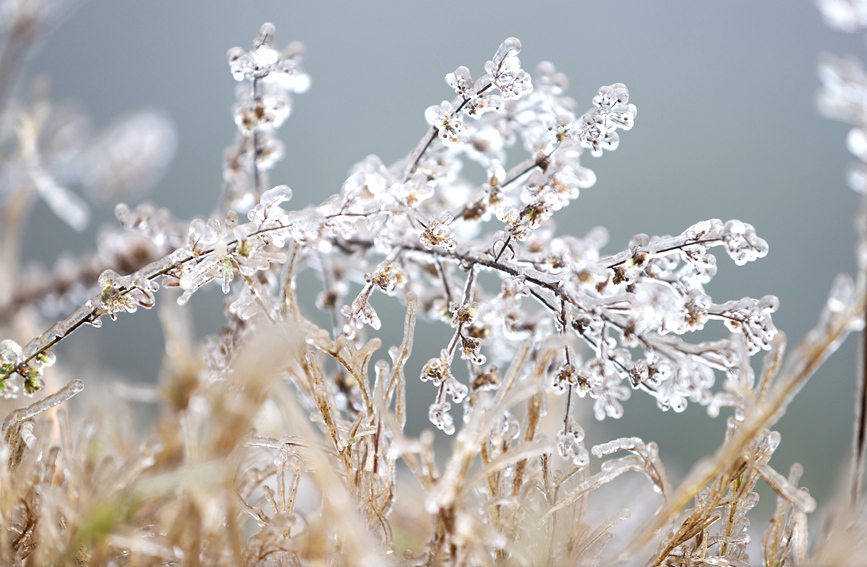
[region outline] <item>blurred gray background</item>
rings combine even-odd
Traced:
[[[18,91],[39,73],[51,78],[53,99],[78,102],[103,127],[116,115],[144,106],[161,108],[175,120],[179,149],[167,175],[146,198],[184,218],[209,215],[221,188],[221,153],[236,131],[230,113],[235,85],[224,57],[228,47],[248,47],[262,22],[274,22],[279,46],[298,39],[309,48],[304,67],[313,78],[310,91],[296,97],[293,115],[281,130],[288,155],[272,174],[271,183],[286,183],[295,190],[294,207],[318,202],[339,189],[350,167],[371,152],[390,164],[409,151],[425,131],[424,109],[454,95],[442,78],[461,64],[478,76],[502,40],[513,35],[522,41],[521,61],[531,71],[540,60],[550,60],[571,79],[569,93],[584,110],[600,85],[625,82],[639,111],[634,130],[623,133],[618,151],[583,163],[597,172],[598,184],[556,218],[559,230],[580,235],[599,223],[610,229],[609,253],[618,251],[634,233],[671,234],[705,218],[737,218],[753,224],[771,246],[767,258],[739,269],[724,254],[719,257],[719,274],[707,288],[716,301],[774,293],[782,300],[774,322],[797,342],[816,320],[835,273],[853,270],[853,215],[859,198],[845,186],[846,126],[821,119],[815,110],[816,64],[821,52],[865,56],[864,36],[840,34],[824,27],[817,9],[807,0],[543,2],[417,2],[404,0],[319,2],[152,0],[144,2],[93,0],[74,12],[39,48]],[[822,502],[830,496],[849,451],[856,353],[853,337],[811,381],[778,426],[784,440],[772,463],[784,474],[794,459],[806,464],[804,482]],[[658,441],[676,479],[697,457],[711,453],[723,439],[724,417],[714,420],[692,405],[684,416],[658,412],[653,401],[638,393],[628,402],[624,419],[597,429],[589,412],[583,420],[590,444],[623,434]],[[87,354],[117,377],[135,381],[153,381],[164,346],[154,312],[138,313],[70,338],[66,349]],[[24,257],[51,262],[62,252],[93,249],[96,228],[78,235],[58,222],[43,204],[33,214]],[[191,301],[199,336],[218,330],[222,316],[216,288]],[[422,416],[433,391],[419,386],[412,392]],[[114,221],[110,206],[98,212],[94,227]],[[428,352],[417,348],[416,369],[440,347],[432,344]],[[317,290],[301,290],[310,300]]]

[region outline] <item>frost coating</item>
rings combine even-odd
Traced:
[[[538,65],[534,79],[520,67],[520,43],[512,37],[503,42],[476,81],[467,67],[459,67],[445,79],[457,96],[424,112],[431,129],[407,159],[389,167],[373,154],[354,167],[340,191],[320,205],[293,211],[288,208],[292,193],[285,184],[268,188],[266,174],[283,151],[274,133],[290,115],[289,92],[303,92],[308,84],[299,66],[302,50],[296,45],[281,53],[273,47],[274,28],[266,23],[249,52],[236,47],[228,53],[232,74],[241,84],[234,114],[239,137],[227,153],[221,215],[180,226],[153,209],[118,207],[117,217],[125,227],[160,243],[175,243],[175,253],[127,277],[108,269],[99,278],[100,293],[80,315],[84,322],[99,326],[101,317],[153,306],[159,285],[181,288],[180,305],[210,282],[218,282],[227,297],[229,313],[244,323],[261,314],[275,321],[286,315],[285,264],[313,266],[324,283],[316,305],[330,314],[335,338],[348,343],[361,341],[368,327],[377,331],[383,323],[370,300],[374,294],[415,294],[424,313],[451,326],[453,334],[438,356],[425,363],[420,378],[438,390],[428,412],[433,425],[449,434],[455,430],[452,406],[462,406],[467,419],[482,392],[502,388],[495,366],[513,358],[520,341],[529,340],[546,356],[544,388],[563,397],[566,415],[557,442],[559,455],[580,467],[588,463],[581,426],[571,421],[570,408],[586,399],[596,419],[619,418],[634,389],[653,396],[662,410],[684,411],[689,401],[717,408],[736,401],[713,397],[717,371],[730,380],[743,379],[736,351],[751,355],[771,348],[776,332],[771,316],[778,306],[774,296],[717,303],[703,289],[717,272],[717,260],[709,251],[720,245],[738,266],[765,256],[769,248],[750,225],[739,220],[698,222],[677,236],[634,236],[623,251],[607,257],[600,253],[608,238],[604,228],[591,229],[583,238],[555,235],[554,216],[596,183],[596,175],[581,162],[586,148],[595,157],[620,145],[619,132],[633,128],[637,111],[624,84],[599,87],[587,112],[576,114],[577,103],[564,94],[569,81],[548,62]],[[236,339],[230,335],[211,340],[210,358],[218,375],[226,370]],[[36,358],[22,359],[11,346],[3,351],[4,376],[30,372],[37,379]],[[733,333],[728,340],[689,343],[687,335],[719,320]],[[479,162],[487,173],[487,182],[475,186],[461,176],[464,159]],[[529,157],[508,167],[506,149],[521,141]],[[502,283],[493,286],[477,277],[481,271],[495,275]],[[858,153],[861,138],[853,133],[849,143]]]
[[[275,48],[273,26],[265,25],[250,50],[232,50],[229,68],[239,80],[233,112],[238,134],[224,161],[225,191],[213,214],[194,221],[179,220],[151,205],[115,208],[122,229],[101,235],[98,252],[23,277],[0,291],[0,318],[18,328],[27,304],[64,319],[24,346],[11,340],[0,343],[0,383],[6,396],[34,393],[63,375],[50,369],[52,348],[86,323],[95,326],[153,305],[163,287],[179,287],[182,303],[213,282],[225,291],[225,326],[206,341],[206,368],[171,308],[160,313],[168,336],[159,426],[136,450],[117,442],[123,433],[109,422],[110,436],[87,423],[72,437],[62,412],[57,414],[60,438],[45,436],[49,416],[30,419],[80,388],[75,385],[9,414],[0,443],[0,478],[5,538],[1,553],[11,563],[48,564],[51,550],[98,562],[180,564],[192,557],[204,563],[342,564],[347,556],[365,564],[558,564],[754,565],[748,516],[759,499],[753,488],[761,479],[777,494],[777,509],[760,541],[763,565],[824,564],[823,551],[856,553],[863,530],[844,509],[842,525],[808,557],[806,518],[817,504],[799,484],[800,466],[783,476],[769,466],[781,436],[769,429],[807,377],[849,332],[863,327],[867,221],[859,216],[859,276],[836,279],[817,328],[783,365],[784,336],[773,326],[776,298],[712,298],[709,283],[718,271],[765,256],[768,246],[745,221],[709,219],[672,236],[639,235],[609,245],[606,229],[553,224],[597,181],[587,161],[617,147],[637,116],[628,92],[621,83],[590,90],[576,81],[591,110],[584,113],[566,93],[569,80],[550,63],[541,63],[528,81],[515,40],[506,40],[478,79],[463,65],[445,77],[453,97],[428,111],[430,127],[406,158],[390,165],[371,155],[352,169],[342,189],[317,206],[298,207],[286,186],[271,184],[267,173],[285,151],[275,134],[291,115],[289,91],[303,90],[303,79],[280,66],[301,52]],[[692,402],[725,419],[725,444],[672,491],[654,444],[632,436],[585,448],[593,418],[616,418],[632,410],[631,396],[652,396],[661,410],[684,411]],[[56,181],[57,163],[83,160],[71,140],[83,139],[74,120],[62,144],[45,143],[64,130],[28,124],[45,106],[15,108],[15,127],[5,129],[3,165],[22,157],[22,168],[11,172],[13,187],[39,194],[68,223],[81,227],[86,211]],[[828,72],[827,110],[853,124],[846,143],[855,158],[848,181],[863,192],[865,183],[864,72],[849,61]],[[93,510],[132,490],[139,497],[161,479],[183,481],[146,502],[146,525],[135,526],[135,513],[115,532],[79,541]],[[655,494],[628,500],[639,507],[637,529],[611,533],[627,510],[596,521],[596,499],[585,495],[633,471],[645,476]],[[453,435],[445,463],[430,429],[415,437],[407,433],[407,391],[418,377],[432,427]],[[427,365],[410,357],[417,314],[444,330]],[[378,329],[392,325],[405,300],[404,339],[383,357]],[[643,554],[658,537],[654,557],[627,557],[601,550],[617,534]],[[413,474],[426,511],[404,507],[403,473]],[[190,498],[185,479],[201,478],[198,462],[220,483],[217,499],[207,484]],[[323,314],[314,318],[295,290],[312,286]],[[399,559],[404,529],[431,529]],[[4,15],[22,7],[29,17],[52,2],[3,3]],[[841,1],[836,6],[860,11],[861,1]],[[767,351],[761,371],[750,357]],[[127,391],[116,395],[143,400],[149,395]],[[277,439],[261,435],[267,431],[292,431]]]
[[[250,50],[232,49],[229,68],[239,82],[233,115],[238,134],[224,161],[225,188],[217,210],[209,217],[180,222],[153,205],[115,208],[122,229],[100,239],[100,262],[86,269],[60,265],[57,278],[96,282],[99,291],[69,316],[23,347],[10,340],[0,343],[0,384],[5,395],[33,394],[43,386],[43,371],[53,362],[52,347],[78,328],[154,306],[160,287],[179,287],[181,304],[212,282],[225,292],[226,325],[206,340],[205,369],[167,309],[163,314],[169,341],[166,383],[168,426],[155,433],[174,442],[149,444],[141,459],[115,459],[126,469],[116,484],[123,491],[147,468],[188,472],[184,454],[218,468],[230,450],[238,459],[226,510],[259,531],[245,551],[276,563],[304,563],[305,544],[318,564],[349,556],[377,565],[354,544],[371,541],[395,561],[389,514],[395,505],[395,470],[400,459],[418,479],[434,531],[418,557],[404,556],[406,564],[477,564],[522,562],[522,544],[547,548],[537,559],[547,564],[598,564],[611,527],[629,515],[619,511],[592,530],[579,521],[586,494],[628,472],[640,472],[663,497],[659,518],[672,526],[653,564],[747,564],[747,513],[756,505],[755,482],[763,478],[781,500],[764,542],[769,566],[786,563],[775,544],[805,549],[806,517],[816,504],[798,484],[797,466],[785,478],[767,464],[781,438],[767,428],[814,365],[849,332],[863,326],[863,278],[838,277],[818,326],[780,383],[774,382],[785,342],[771,319],[779,304],[773,296],[716,301],[705,288],[720,269],[762,258],[769,249],[751,226],[739,220],[706,219],[673,236],[638,235],[609,249],[604,227],[557,231],[557,215],[598,182],[587,161],[617,147],[638,113],[624,84],[599,87],[584,114],[566,93],[569,80],[550,63],[541,63],[532,78],[520,66],[518,41],[506,39],[477,80],[463,65],[445,77],[456,96],[425,111],[430,127],[406,158],[390,166],[372,154],[353,167],[341,189],[319,205],[295,208],[289,186],[270,184],[267,173],[284,152],[275,132],[291,115],[290,93],[306,89],[297,46],[281,52],[274,47],[274,26],[264,25]],[[706,406],[712,416],[728,410],[726,445],[675,493],[669,485],[655,444],[631,436],[586,449],[584,432],[593,419],[620,418],[632,396],[652,396],[662,411],[682,412],[692,403]],[[407,369],[417,313],[440,325],[447,333],[416,377],[428,391],[428,418],[432,426],[455,438],[444,471],[433,457],[433,431],[407,436]],[[40,450],[35,477],[69,486],[75,454],[58,476],[33,416],[80,389],[76,384],[11,415],[0,472],[9,483],[27,451]],[[856,65],[830,72],[828,108],[854,122],[846,144],[859,161],[867,155]],[[219,547],[221,538],[162,548],[156,522],[113,540],[124,558],[156,548],[162,562],[176,563]],[[382,360],[376,335],[400,300],[407,302],[403,338]],[[84,433],[75,453],[84,458],[88,476],[72,490],[18,490],[20,494],[74,494],[84,504],[96,449]],[[299,483],[313,480],[323,514],[294,513]],[[313,285],[304,270],[320,279],[316,305],[325,315],[308,321],[310,307],[299,302],[295,287]],[[248,432],[287,427],[293,435],[275,439]],[[290,335],[251,356],[248,352],[289,327]],[[63,206],[50,180],[35,188]],[[762,374],[756,374],[750,356],[768,351]],[[863,185],[863,162],[849,174],[853,185]],[[716,341],[693,333],[711,327],[723,332]],[[280,380],[274,396],[261,381],[269,375]],[[28,514],[39,508],[33,498],[17,509]],[[463,174],[468,160],[478,163],[477,176]],[[198,498],[185,500],[181,510],[197,510]],[[55,306],[73,302],[59,291]],[[80,210],[64,217],[76,224]],[[276,539],[274,548],[255,547]],[[218,529],[235,530],[227,520]]]

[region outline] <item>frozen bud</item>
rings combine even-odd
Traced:
[[[24,391],[25,395],[29,396],[33,395],[44,388],[45,384],[40,375],[29,375],[25,377],[24,386]]]
[[[269,127],[274,128],[279,128],[291,114],[292,106],[290,97],[285,91],[281,90],[268,89],[265,95],[263,95],[261,103],[264,111],[264,118],[267,122]]]
[[[447,434],[450,435],[454,434],[455,430],[453,419],[449,413],[448,414],[451,404],[445,401],[441,401],[443,402],[431,404],[429,411],[429,419],[433,425]]]
[[[103,271],[98,278],[98,286],[104,297],[105,296],[111,296],[123,289],[122,277],[118,273],[108,268],[107,270]]]
[[[424,366],[420,377],[422,381],[432,381],[437,387],[439,385],[450,371],[449,369],[448,354],[444,349],[441,353],[440,357],[430,359]]]
[[[30,362],[31,365],[46,366],[54,366],[54,363],[57,362],[57,356],[53,355],[55,354],[49,350],[44,350],[35,355]]]
[[[504,146],[503,133],[493,128],[486,128],[475,131],[472,139],[473,149],[487,155],[501,155]],[[502,106],[503,102],[502,97],[489,93],[471,96],[467,101],[463,108],[464,113],[476,119],[480,118],[485,113],[499,110]],[[479,88],[478,81],[475,87]]]
[[[488,390],[493,390],[497,389],[501,381],[499,370],[496,366],[488,366],[482,373],[475,376],[471,386],[473,391]]]
[[[673,254],[665,254],[665,255],[648,258],[644,272],[650,277],[658,279],[670,280],[670,276],[674,274],[675,269],[680,265],[679,258]],[[686,287],[691,289],[691,286]]]
[[[590,376],[580,370],[576,370],[575,381],[575,392],[580,396],[578,397],[584,398],[587,394],[591,392],[592,386],[591,380]]]
[[[647,360],[639,360],[632,369],[629,374],[633,387],[644,386],[654,389],[671,377],[671,365],[667,362],[652,356],[648,356]]]
[[[22,348],[13,340],[7,339],[0,342],[0,379],[4,379],[13,373],[19,364],[22,358]]]
[[[451,147],[455,147],[459,146],[466,141],[466,129],[459,117],[455,115],[454,110],[449,101],[443,101],[440,105],[429,107],[425,112],[425,118],[428,123],[437,129],[438,135],[444,144]]]
[[[649,366],[645,360],[639,360],[629,372],[629,377],[633,387],[638,387],[649,382],[651,373]]]
[[[589,461],[589,454],[583,443],[584,433],[582,428],[578,425],[570,422],[564,425],[557,434],[556,442],[559,455],[566,460],[571,462],[578,467],[584,467],[588,465]]]
[[[604,322],[598,317],[593,316],[589,313],[577,312],[572,319],[572,328],[581,335],[600,335],[604,327]]]
[[[485,63],[485,70],[491,77],[494,85],[499,89],[505,99],[516,99],[532,91],[532,84],[530,75],[520,67],[520,61],[517,55],[522,47],[520,41],[512,36],[500,45],[492,60]]]
[[[373,273],[368,277],[376,286],[384,292],[390,295],[394,293],[395,289],[402,286],[406,281],[406,274],[400,266],[389,260],[386,260],[379,264]]]
[[[135,305],[150,309],[155,305],[155,292],[159,290],[159,285],[156,281],[152,281],[144,278],[137,278],[131,285],[128,295],[129,302],[133,304],[133,309]]]
[[[229,308],[229,312],[237,316],[242,320],[248,320],[262,311],[262,305],[252,293],[247,292],[243,292],[237,299],[230,304]]]
[[[416,207],[422,202],[434,195],[434,184],[428,180],[427,176],[421,173],[416,173],[404,184],[395,186],[393,194],[403,199],[406,204],[410,207]]]
[[[711,298],[699,289],[695,288],[690,290],[689,294],[684,304],[684,315],[686,326],[689,331],[701,330],[708,317],[708,311],[711,305]]]
[[[599,113],[591,112],[587,112],[573,124],[573,130],[575,130],[577,139],[582,145],[590,149],[592,155],[596,157],[602,156],[603,150],[613,151],[619,146],[619,137],[615,131],[606,128],[604,119]]]
[[[680,251],[682,256],[686,263],[682,270],[678,272],[678,278],[688,289],[699,288],[703,285],[709,282],[716,274],[717,270],[716,257],[708,252],[706,247],[700,244],[684,245]]]
[[[253,80],[259,79],[269,85],[274,85],[287,91],[301,93],[306,91],[310,84],[310,78],[299,68],[299,63],[303,55],[303,47],[299,44],[290,44],[282,54],[274,46],[275,29],[272,24],[266,23],[261,27],[249,53],[238,47],[229,50],[227,57],[233,77],[238,81]]]
[[[494,159],[487,164],[487,171],[488,185],[492,188],[498,187],[502,182],[506,180],[506,172],[500,160]],[[494,199],[489,197],[489,202],[494,205]]]
[[[487,77],[483,77],[474,83],[467,67],[460,66],[452,73],[446,74],[446,82],[464,99],[460,106],[463,112],[475,118],[479,117],[486,112],[496,110],[502,105],[501,97],[487,93],[480,93],[486,86]]]
[[[637,111],[635,105],[627,104],[629,95],[626,86],[621,83],[617,83],[609,86],[601,87],[593,100],[593,104],[597,109],[595,113],[599,118],[599,122],[606,131],[612,131],[617,128],[628,130],[632,128]]]
[[[227,58],[233,78],[237,81],[243,81],[246,79],[252,68],[252,63],[251,58],[246,51],[239,47],[232,47],[227,53]]]
[[[473,81],[469,69],[464,66],[460,66],[452,73],[447,74],[445,78],[447,84],[455,90],[457,94],[466,94],[473,86]]]
[[[517,276],[504,279],[501,285],[501,297],[506,298],[516,298],[529,297],[531,293],[530,289],[526,284],[526,282],[523,276]]]
[[[557,114],[553,121],[549,121],[547,128],[553,133],[558,141],[563,141],[571,138],[570,133],[574,119],[575,118],[567,114]]]
[[[618,419],[623,416],[623,407],[620,402],[628,399],[631,392],[628,386],[623,384],[618,374],[614,372],[604,364],[597,361],[591,361],[588,369],[590,373],[591,388],[589,394],[594,400],[594,415],[598,421],[604,420],[606,416]]]
[[[236,46],[228,50],[226,55],[228,63],[230,64],[230,66],[236,63],[246,55],[246,51],[242,48]]]
[[[451,395],[453,403],[460,404],[465,399],[469,391],[466,385],[459,382],[453,375],[449,374],[446,378],[443,385],[443,391],[445,395]]]
[[[771,342],[776,334],[777,330],[772,320],[771,314],[776,311],[779,305],[779,299],[771,294],[759,299],[745,298],[713,307],[716,311],[712,314],[722,318],[727,328],[733,332],[745,334],[747,341],[748,354],[752,355],[761,350],[770,350]]]
[[[268,89],[267,94],[255,99],[249,96],[242,96],[239,102],[233,106],[232,111],[235,123],[241,133],[248,136],[255,131],[271,131],[280,127],[291,114],[291,100],[289,95],[281,90]],[[261,143],[261,139],[256,151],[261,154]]]
[[[768,251],[768,247],[767,242],[757,236],[753,225],[734,219],[727,222],[723,228],[721,236],[725,244],[726,251],[737,265],[743,265],[748,262],[765,256]]]
[[[652,239],[646,234],[641,233],[635,235],[631,237],[628,243],[628,247],[634,258],[637,252],[648,247]]]
[[[575,367],[571,364],[564,364],[557,370],[552,383],[552,388],[555,393],[560,394],[566,393],[569,388],[577,384],[578,380],[578,375]]]
[[[661,334],[672,332],[679,334],[684,332],[683,324],[684,298],[670,285],[652,279],[646,278],[633,283],[634,304],[630,322],[635,329],[637,333],[641,334],[654,329]]]
[[[450,250],[455,248],[456,244],[454,240],[454,229],[448,226],[450,219],[449,213],[445,213],[438,219],[431,219],[427,227],[421,235],[421,241],[425,248],[430,249],[437,247],[441,247]]]
[[[25,395],[31,396],[43,388],[45,384],[42,378],[45,367],[51,366],[55,363],[56,359],[55,355],[49,350],[39,351],[32,342],[28,347],[32,358],[24,365],[23,359],[28,357],[22,353],[19,364],[15,370],[23,377],[23,387]],[[0,388],[6,397],[18,395],[19,390],[17,385],[9,389],[6,388],[7,384],[0,383]]]
[[[454,315],[452,322],[452,326],[455,327],[459,325],[468,325],[472,323],[476,315],[478,307],[477,303],[468,303],[459,306],[455,309],[453,309]]]
[[[256,162],[261,170],[269,170],[273,168],[275,164],[283,158],[284,152],[284,145],[281,140],[274,138],[263,136],[263,140],[257,145]]]
[[[486,361],[486,357],[480,352],[482,344],[482,340],[481,339],[469,336],[462,336],[461,339],[462,343],[461,354],[461,359],[468,360],[473,364],[479,366],[484,364]]]
[[[107,269],[98,277],[98,285],[101,292],[100,299],[100,309],[115,321],[117,313],[124,311],[131,313],[135,312],[138,307],[150,308],[154,306],[155,302],[154,292],[158,289],[158,283],[144,279],[131,280],[131,276],[121,276],[112,270]]]

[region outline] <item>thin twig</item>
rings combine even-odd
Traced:
[[[2,431],[4,432],[10,427],[22,421],[29,419],[58,405],[71,398],[83,390],[85,385],[82,380],[77,379],[72,381],[64,387],[56,392],[26,407],[12,411],[5,419],[2,425]]]

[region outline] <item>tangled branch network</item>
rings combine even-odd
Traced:
[[[518,39],[504,40],[477,81],[463,65],[445,77],[457,96],[425,111],[430,128],[409,157],[389,167],[373,154],[355,166],[340,191],[319,206],[291,212],[281,207],[293,194],[285,184],[266,189],[267,174],[284,151],[275,133],[291,112],[290,92],[304,92],[311,82],[300,66],[302,48],[295,43],[282,53],[272,46],[273,28],[264,26],[250,52],[235,47],[228,55],[233,76],[241,85],[233,112],[239,135],[226,153],[220,217],[181,223],[147,205],[133,209],[118,204],[115,214],[129,234],[148,236],[155,248],[174,247],[175,251],[123,277],[109,268],[98,277],[99,294],[24,347],[6,339],[0,348],[0,382],[7,397],[40,390],[42,368],[54,362],[51,348],[83,324],[99,326],[103,317],[153,307],[159,286],[182,288],[181,305],[203,286],[216,280],[230,297],[229,311],[238,321],[211,343],[210,360],[216,374],[225,370],[249,320],[261,312],[274,320],[281,318],[281,291],[295,274],[285,266],[307,264],[318,272],[326,286],[318,306],[332,313],[335,339],[357,342],[365,325],[378,329],[381,323],[369,300],[372,293],[416,297],[425,313],[452,326],[454,334],[439,356],[426,363],[420,378],[438,389],[428,414],[434,426],[453,434],[452,404],[461,404],[469,417],[476,391],[497,388],[501,381],[497,364],[512,359],[521,341],[528,340],[547,358],[546,387],[566,396],[564,423],[558,439],[559,452],[579,465],[587,462],[582,428],[569,417],[574,396],[591,398],[596,418],[620,417],[632,389],[653,395],[661,409],[683,411],[690,400],[717,412],[720,406],[743,406],[737,390],[750,386],[743,360],[769,347],[776,331],[770,316],[779,304],[774,296],[715,303],[704,288],[718,270],[711,248],[722,247],[738,266],[766,255],[768,247],[749,223],[712,219],[696,223],[677,236],[635,236],[620,254],[600,256],[608,234],[599,226],[581,237],[555,236],[553,216],[597,182],[594,172],[580,163],[585,150],[597,157],[618,147],[620,130],[632,129],[637,112],[623,83],[600,87],[588,111],[578,116],[575,101],[565,95],[568,79],[545,61],[532,76],[520,67]],[[692,343],[684,339],[711,320],[721,321],[733,334],[724,340]],[[487,171],[487,182],[476,187],[460,175],[465,159],[477,162]],[[507,150],[520,142],[529,157],[506,170]],[[483,271],[499,275],[499,289],[484,289],[476,276]],[[730,387],[714,394],[715,371],[722,371]],[[344,301],[353,280],[364,286],[350,302]],[[457,352],[467,369],[455,371]]]
[[[638,116],[625,84],[600,87],[583,115],[567,93],[568,79],[545,61],[531,75],[521,67],[519,40],[505,39],[476,80],[463,65],[444,77],[455,96],[425,110],[428,129],[407,157],[390,166],[372,154],[354,166],[341,189],[318,206],[290,210],[291,188],[269,183],[269,172],[285,153],[276,132],[292,113],[293,96],[309,89],[300,43],[277,50],[272,24],[264,24],[250,49],[232,48],[227,55],[236,86],[235,141],[224,153],[223,186],[212,218],[180,221],[151,205],[115,207],[122,230],[104,231],[95,256],[0,299],[0,322],[31,303],[72,313],[23,346],[10,339],[0,341],[0,390],[7,399],[33,395],[44,388],[43,372],[57,360],[52,350],[79,328],[155,306],[160,289],[173,287],[182,306],[202,287],[217,283],[227,297],[227,324],[206,342],[207,368],[165,387],[172,401],[146,450],[118,478],[117,493],[140,484],[142,472],[196,475],[197,455],[230,471],[208,508],[230,518],[177,544],[162,522],[176,510],[199,510],[193,498],[149,515],[133,535],[80,543],[74,530],[55,529],[51,536],[66,558],[86,548],[111,559],[160,557],[164,564],[214,553],[225,564],[337,564],[350,555],[375,565],[380,552],[397,562],[390,516],[396,499],[397,460],[401,458],[422,486],[430,534],[421,553],[406,549],[404,565],[502,564],[542,545],[547,564],[596,564],[622,511],[592,530],[582,523],[585,496],[627,471],[641,472],[665,501],[622,551],[624,560],[657,542],[652,565],[746,565],[748,514],[758,500],[753,487],[763,478],[780,497],[762,542],[766,565],[801,563],[806,559],[806,517],[817,504],[799,483],[799,464],[785,477],[768,464],[781,436],[769,429],[813,371],[864,318],[865,237],[860,232],[859,279],[839,276],[818,326],[783,364],[784,338],[771,319],[779,304],[773,295],[716,302],[704,289],[717,273],[717,250],[739,266],[765,256],[769,248],[750,224],[737,220],[703,219],[674,236],[635,235],[618,254],[602,254],[609,235],[601,226],[577,236],[559,234],[553,217],[598,181],[585,160],[615,150]],[[715,416],[731,407],[724,446],[675,488],[670,485],[655,444],[632,436],[586,448],[576,406],[586,403],[597,420],[620,417],[633,390],[651,395],[662,411],[683,412],[691,401]],[[446,468],[438,472],[430,433],[411,440],[404,433],[407,416],[405,367],[411,354],[417,313],[451,327],[451,336],[417,376],[430,386],[429,422],[455,440]],[[32,419],[83,390],[78,379],[38,403],[12,412],[3,424],[9,457],[0,459],[0,482],[24,482],[16,470],[33,470],[33,482],[51,482],[54,462],[24,459],[40,442]],[[865,74],[858,64],[834,60],[823,68],[825,113],[858,125],[849,138],[850,147],[865,162]],[[20,144],[34,151],[23,167],[52,209],[73,227],[87,221],[74,195],[54,182],[44,151],[22,126]],[[403,341],[388,351],[390,360],[369,365],[382,340],[368,336],[383,325],[370,300],[376,293],[394,297],[406,307]],[[253,355],[272,330],[292,327],[285,354],[270,371],[294,392],[283,396]],[[295,293],[298,274],[306,269],[316,274],[323,285],[315,303],[331,322],[325,330],[302,314]],[[279,439],[250,432],[267,399],[280,408],[292,434]],[[295,500],[300,482],[314,482],[322,501],[299,513]],[[36,505],[22,497],[20,506],[0,499],[0,517],[30,518]],[[50,555],[47,543],[36,553],[22,534],[8,556]],[[228,545],[245,532],[241,515],[259,527],[242,552]],[[77,481],[58,525],[65,524],[88,481]],[[93,479],[92,466],[78,459],[63,474]],[[486,172],[486,182],[474,183],[461,173],[469,161]],[[851,184],[863,192],[867,175],[861,165],[852,168]],[[191,356],[174,334],[167,341],[175,359]],[[723,339],[702,340],[710,323],[728,330]],[[752,357],[767,350],[760,375],[753,370]],[[593,473],[589,456],[601,459],[619,452]],[[856,452],[854,470],[863,471],[864,451]],[[541,422],[556,413],[549,438]],[[856,472],[852,492],[857,502],[861,476]],[[307,412],[298,420],[293,396]],[[74,455],[90,455],[83,440]],[[171,500],[153,489],[154,502]],[[39,491],[15,484],[22,495]]]

